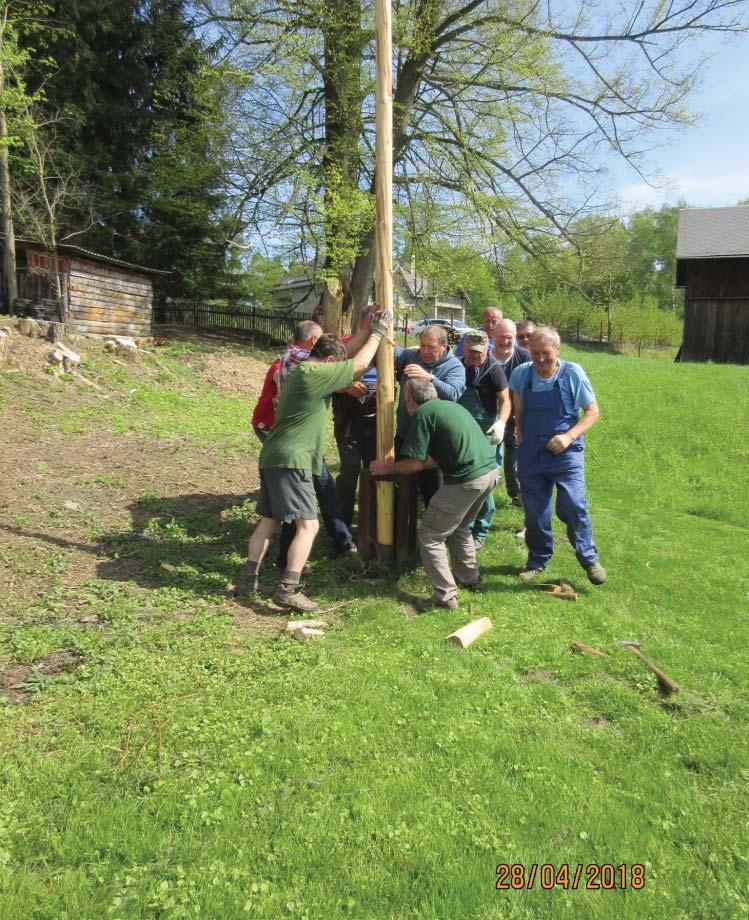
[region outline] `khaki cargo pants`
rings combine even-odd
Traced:
[[[418,534],[419,549],[426,574],[434,589],[434,599],[443,603],[457,596],[456,578],[462,584],[472,584],[480,580],[473,539],[469,526],[476,516],[484,501],[497,482],[498,470],[494,469],[470,481],[458,484],[443,484],[432,498],[424,515]],[[452,572],[447,551],[448,547],[452,561]]]

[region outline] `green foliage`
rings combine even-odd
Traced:
[[[58,140],[83,186],[90,190],[76,212],[68,216],[61,234],[90,229],[76,240],[96,250],[173,273],[163,285],[174,295],[209,294],[221,285],[225,272],[226,239],[234,236],[238,228],[226,215],[224,144],[226,84],[221,70],[213,65],[207,46],[193,36],[185,0],[102,0],[58,0],[47,28],[26,40],[29,57],[27,80],[32,89],[43,87],[47,110],[63,114]],[[55,62],[50,77],[39,61]],[[93,209],[94,222],[86,211]]]

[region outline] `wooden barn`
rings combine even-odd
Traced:
[[[167,273],[136,265],[70,245],[60,245],[58,270],[62,292],[62,316],[53,295],[53,285],[49,277],[50,255],[32,241],[16,239],[18,295],[15,312],[50,320],[64,321],[69,331],[147,337],[152,334],[153,308],[153,278]]]
[[[749,206],[715,208],[692,208],[680,210],[677,249],[676,287],[684,287],[684,335],[680,359],[684,361],[749,364]]]

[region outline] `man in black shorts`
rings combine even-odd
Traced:
[[[320,473],[330,397],[334,392],[347,388],[366,371],[391,320],[389,313],[367,317],[369,336],[353,358],[347,359],[345,347],[333,336],[322,336],[316,343],[308,359],[289,373],[282,389],[275,421],[261,450],[259,461],[261,488],[257,509],[261,519],[250,540],[247,563],[233,591],[236,597],[257,591],[259,570],[271,538],[282,521],[296,521],[296,533],[288,551],[287,565],[272,599],[279,606],[307,613],[319,608],[299,590],[300,577],[319,528],[312,474]]]

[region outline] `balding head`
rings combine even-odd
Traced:
[[[493,335],[494,339],[494,356],[497,360],[506,361],[511,355],[514,348],[516,336],[516,330],[515,323],[509,319],[501,319],[495,326]]]

